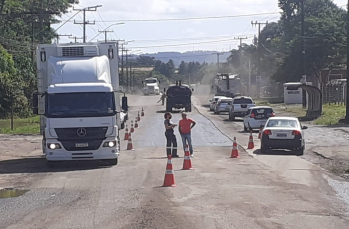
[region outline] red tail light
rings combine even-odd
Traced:
[[[272,134],[271,130],[264,130],[263,133],[265,135],[272,135]]]
[[[271,117],[274,117],[275,115],[275,113],[273,111],[271,114]]]
[[[301,132],[297,130],[293,130],[292,135],[297,135],[295,136],[300,135],[301,135]]]
[[[255,116],[255,114],[253,112],[251,115],[251,118],[254,118]]]

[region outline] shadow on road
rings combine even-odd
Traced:
[[[181,110],[174,110],[170,113],[180,113],[183,111]],[[166,113],[166,110],[159,110],[157,111],[155,112],[157,113]]]
[[[228,119],[223,119],[224,122],[243,122],[243,120],[241,119],[230,120]]]
[[[28,173],[35,173],[58,172],[65,172],[70,171],[87,170],[98,169],[104,167],[110,167],[108,166],[104,166],[98,161],[72,161],[60,162],[55,164],[54,168],[48,168],[46,160],[44,157],[32,157],[28,158],[13,159],[0,161],[0,174],[5,174]]]
[[[151,160],[156,159],[167,159],[167,157],[165,156],[163,157],[152,157],[144,158],[142,159],[147,159]]]
[[[310,121],[314,121],[316,118],[309,117],[303,116],[302,117],[298,117],[299,121],[301,122]]]
[[[296,155],[296,152],[289,150],[267,150],[267,152],[262,154],[260,150],[261,149],[256,149],[253,153],[253,154],[260,155],[273,155],[288,156],[292,156]]]

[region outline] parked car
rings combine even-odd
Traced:
[[[275,116],[275,113],[271,107],[267,106],[256,106],[248,109],[247,114],[243,119],[244,131],[256,129],[259,129],[262,125],[263,127],[268,119],[269,118]]]
[[[232,98],[219,98],[215,106],[214,112],[215,114],[219,114],[221,112],[229,112],[230,107],[232,103]]]
[[[304,134],[303,130],[308,128],[306,126],[302,126],[297,118],[291,117],[270,117],[266,123],[263,129],[261,139],[261,153],[265,153],[269,149],[284,149],[295,150],[297,155],[303,155],[305,147]]]
[[[252,99],[251,97],[247,97],[241,96],[239,97],[235,97],[232,102],[232,105],[230,106],[229,115],[229,120],[235,120],[235,117],[242,117],[246,116],[248,109],[255,106],[255,104]]]
[[[211,99],[209,100],[210,104],[210,111],[214,111],[216,103],[217,103],[218,99],[223,98],[225,98],[225,96],[214,96],[213,99]]]

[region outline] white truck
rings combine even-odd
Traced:
[[[120,115],[120,113],[128,111],[127,98],[124,93],[121,104],[119,93],[118,56],[118,42],[109,42],[107,43],[96,43],[42,44],[37,47],[37,64],[38,92],[33,94],[33,112],[40,115],[40,131],[43,136],[42,144],[43,152],[46,156],[48,166],[52,166],[59,161],[84,160],[96,160],[104,162],[103,164],[117,165],[120,148],[120,140],[119,131],[122,127],[123,122],[127,119],[127,114]]]
[[[160,90],[159,86],[160,82],[157,78],[146,78],[143,82],[144,87],[143,88],[143,93],[144,95],[148,95],[153,94],[158,95],[160,94]]]

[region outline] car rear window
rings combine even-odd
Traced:
[[[271,115],[273,112],[274,111],[270,108],[260,108],[258,109],[253,109],[252,112],[253,114],[258,115]]]
[[[253,103],[251,99],[245,98],[238,98],[240,99],[235,99],[233,100],[233,104],[252,104]]]
[[[281,120],[273,119],[275,120],[271,120],[267,123],[267,127],[298,127],[298,122],[294,120]]]

